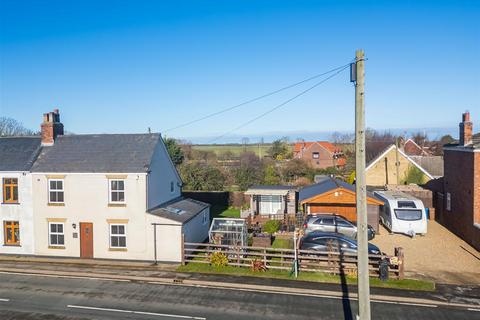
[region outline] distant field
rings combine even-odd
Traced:
[[[239,144],[227,144],[223,145],[191,145],[194,150],[208,151],[212,151],[218,156],[227,152],[231,152],[233,154],[237,156],[244,152],[253,152],[257,154],[257,156],[262,156],[262,157],[266,155],[268,150],[271,146],[271,144],[260,144],[262,145],[254,144],[241,145]]]

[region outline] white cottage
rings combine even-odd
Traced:
[[[13,254],[32,254],[34,253],[32,187],[32,181],[30,169],[34,161],[40,150],[40,137],[2,137],[0,140],[0,179],[2,186],[0,192],[1,203],[0,204],[0,218],[1,222],[0,237],[2,244],[0,247],[0,253]]]
[[[176,213],[175,207],[182,207],[191,200],[181,198],[181,180],[169,156],[160,134],[108,134],[64,135],[58,110],[44,115],[42,126],[42,150],[32,167],[33,201],[35,228],[35,254],[40,255],[89,258],[151,260],[155,258],[154,231],[153,223],[157,225],[157,260],[162,261],[180,262],[182,257],[181,250],[182,233],[192,241],[203,241],[208,235],[209,205],[199,202]],[[173,211],[171,216],[157,214],[160,208]],[[190,217],[182,222],[175,218],[183,214]]]

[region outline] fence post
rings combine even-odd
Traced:
[[[404,251],[402,247],[396,247],[395,250],[395,255],[398,259],[398,275],[399,279],[404,279]]]
[[[184,233],[182,233],[181,240],[181,250],[182,254],[181,259],[181,265],[185,265],[185,237]]]
[[[267,266],[267,258],[266,253],[267,255],[266,250],[266,248],[264,248],[263,251],[264,256],[263,257],[265,269]]]
[[[241,247],[237,246],[237,262],[239,268],[240,266],[240,248]]]

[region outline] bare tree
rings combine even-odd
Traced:
[[[36,133],[35,132],[23,126],[23,124],[12,118],[4,117],[0,117],[0,136],[20,136],[33,135]]]
[[[428,142],[428,138],[426,134],[421,132],[417,132],[412,135],[412,140],[420,146],[422,147],[425,146],[425,143]]]
[[[353,143],[354,141],[355,136],[354,133],[343,133],[336,131],[332,133],[329,140],[336,144],[346,144]]]

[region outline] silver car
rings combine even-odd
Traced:
[[[342,234],[353,239],[357,239],[357,226],[343,217],[338,215],[332,214],[320,214],[316,215],[309,215],[304,223],[305,235],[313,231],[329,232]],[[368,229],[368,240],[372,240],[375,236],[375,231],[369,224]]]

